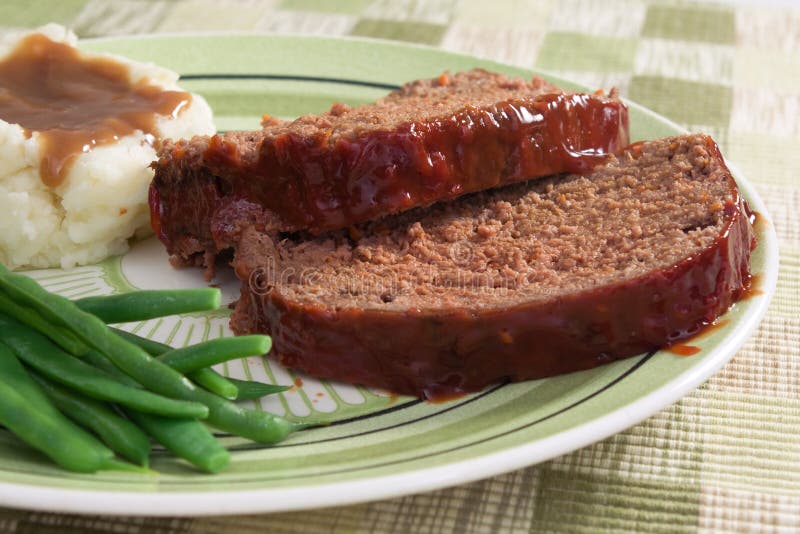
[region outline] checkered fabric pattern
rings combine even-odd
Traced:
[[[693,130],[711,132],[728,156],[757,188],[770,209],[781,249],[780,280],[770,311],[756,334],[730,363],[692,394],[633,428],[594,445],[546,463],[484,481],[433,493],[349,507],[272,515],[190,519],[105,518],[0,510],[0,531],[7,532],[357,532],[460,532],[735,531],[800,531],[800,186],[800,4],[747,2],[721,3],[578,0],[339,0],[184,0],[180,1],[108,0],[5,0],[0,3],[0,31],[54,21],[70,26],[82,37],[163,32],[233,31],[356,35],[420,43],[549,71],[593,87],[618,87],[623,94]]]

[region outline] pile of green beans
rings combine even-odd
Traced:
[[[10,271],[0,264],[0,424],[65,469],[80,472],[93,472],[104,469],[121,469],[148,472],[151,439],[202,471],[215,473],[227,467],[231,456],[206,425],[262,443],[275,443],[309,424],[293,422],[259,410],[247,409],[231,401],[255,399],[287,390],[289,387],[227,378],[210,369],[214,364],[268,352],[272,343],[268,335],[217,339],[178,349],[109,326],[106,324],[139,321],[175,314],[213,310],[220,306],[220,290],[209,288],[186,290],[140,291],[104,297],[91,297],[74,301],[48,292],[31,278]]]

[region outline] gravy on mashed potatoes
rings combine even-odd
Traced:
[[[127,238],[148,229],[147,189],[153,174],[148,165],[156,158],[152,144],[160,137],[183,137],[214,132],[211,110],[202,98],[179,89],[176,74],[151,64],[141,64],[116,56],[78,52],[75,35],[51,24],[36,32],[0,40],[0,261],[10,267],[65,267],[96,262],[127,250]]]

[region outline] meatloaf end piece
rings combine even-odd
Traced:
[[[567,93],[539,78],[524,82],[480,69],[412,82],[372,104],[353,108],[338,103],[322,115],[307,115],[289,123],[268,118],[260,132],[238,132],[165,143],[160,150],[150,194],[152,226],[177,263],[209,263],[217,253],[235,245],[243,227],[257,226],[265,231],[307,231],[315,235],[465,194],[535,177],[564,172],[583,172],[628,143],[628,113],[613,91],[611,95]]]
[[[660,347],[690,335],[711,322],[741,296],[749,281],[749,256],[755,240],[748,211],[714,141],[701,134],[634,144],[587,175],[564,175],[475,194],[451,201],[309,240],[287,238],[278,240],[248,227],[234,257],[234,266],[244,285],[230,325],[239,334],[259,332],[272,334],[275,354],[282,364],[320,377],[385,388],[394,392],[428,397],[473,391],[505,379],[517,381],[581,370]]]

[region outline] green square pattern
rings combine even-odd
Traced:
[[[434,45],[440,42],[445,32],[445,27],[440,25],[421,22],[393,21],[372,19],[361,19],[350,32],[351,35],[388,39]]]
[[[722,128],[728,126],[731,114],[733,92],[730,87],[709,83],[682,80],[651,76],[634,76],[629,84],[628,97],[632,100],[641,104],[682,124],[703,125]]]
[[[690,41],[701,41],[724,44],[735,44],[735,15],[733,11],[720,9],[686,6],[677,7],[660,5],[652,5],[648,8],[641,36],[648,37]]]
[[[233,5],[229,2],[222,2],[218,0],[190,0],[171,4],[169,12],[162,17],[158,24],[159,31],[170,32],[197,31],[211,31],[223,29],[234,30],[252,30],[262,13],[258,5]]]
[[[611,473],[601,475],[595,472],[589,474],[577,473],[566,476],[549,468],[543,470],[540,481],[539,494],[547,497],[536,499],[531,532],[695,532],[700,510],[699,496],[700,492],[699,480],[689,484],[687,478],[682,478],[680,487],[668,482],[657,482],[617,476]]]
[[[680,401],[635,427],[569,456],[562,457],[542,465],[536,493],[544,498],[536,498],[531,531],[548,532],[642,532],[660,529],[665,532],[694,532],[700,512],[701,475],[705,448],[699,414],[703,407],[687,401]],[[680,485],[675,484],[675,472],[681,473]],[[673,447],[674,443],[682,443],[680,448]]]
[[[551,32],[546,34],[539,52],[536,66],[540,68],[560,70],[630,72],[633,68],[637,42],[633,39],[605,36],[599,36],[565,32]]]
[[[334,13],[350,15],[356,15],[362,12],[369,5],[371,0],[338,0],[334,1],[328,0],[283,0],[279,6],[279,9],[284,9],[316,12],[323,13]]]
[[[18,27],[32,27],[39,26],[48,22],[53,22],[68,25],[83,8],[87,4],[86,0],[29,0],[24,3],[1,0],[0,5],[0,26]]]

